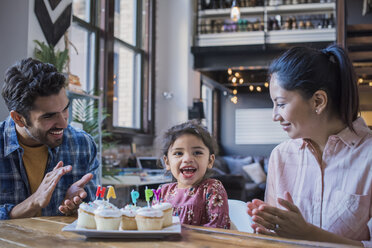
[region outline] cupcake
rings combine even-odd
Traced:
[[[155,209],[158,209],[162,211],[163,211],[164,217],[163,227],[166,227],[172,225],[172,220],[173,208],[171,204],[167,202],[162,202],[164,203],[160,203],[153,205],[154,210]]]
[[[141,209],[141,207],[130,204],[128,204],[123,208],[126,210],[139,211],[137,210]]]
[[[77,224],[76,228],[83,228],[92,229],[96,229],[96,223],[94,217],[94,211],[97,209],[98,205],[92,202],[88,203],[87,203],[84,202],[79,205],[78,214]]]
[[[102,206],[100,205],[106,206],[115,207],[113,204],[108,202],[109,201],[103,200],[94,200],[96,201],[92,202],[98,206]]]
[[[97,230],[119,230],[121,219],[122,214],[120,210],[114,206],[112,205],[103,205],[105,204],[101,205],[94,211]]]
[[[159,230],[162,229],[164,219],[164,215],[162,211],[157,209],[151,208],[145,207],[147,208],[141,208],[141,209],[137,211],[137,214],[135,218],[136,220],[137,226],[139,231],[155,230]]]
[[[124,230],[137,230],[137,224],[135,219],[136,213],[136,211],[132,209],[128,209],[122,208],[121,211],[122,215],[121,224],[121,229]]]

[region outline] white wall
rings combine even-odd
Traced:
[[[0,42],[0,89],[2,89],[5,73],[8,67],[12,65],[17,61],[27,56],[28,19],[29,5],[29,1],[19,0],[7,0],[0,2],[0,31],[1,35]],[[8,115],[8,110],[2,97],[0,97],[0,121],[3,121]]]
[[[34,13],[34,0],[0,0],[0,32],[1,36],[0,41],[0,89],[2,89],[5,73],[8,68],[23,58],[32,57],[35,46],[34,39],[46,42],[36,16]],[[56,9],[52,12],[48,1],[44,0],[48,10],[50,11],[52,21],[53,23],[65,8],[73,0],[65,0],[61,2]],[[8,110],[2,97],[0,97],[0,121],[4,120],[8,115]],[[63,39],[61,39],[57,45],[57,47],[63,47]]]
[[[155,109],[155,129],[156,135],[161,135],[164,130],[176,124],[186,121],[188,117],[188,107],[192,105],[192,99],[200,97],[200,74],[192,70],[193,62],[193,56],[191,53],[193,30],[193,7],[196,1],[190,0],[158,0],[156,3],[156,51],[155,72],[156,76]],[[173,98],[168,100],[163,97],[163,92],[172,92]]]

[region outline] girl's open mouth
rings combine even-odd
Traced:
[[[181,169],[180,170],[180,171],[184,176],[189,177],[193,175],[197,170],[196,168],[192,167],[185,167]]]

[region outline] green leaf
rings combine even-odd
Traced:
[[[42,62],[47,63],[53,64],[56,67],[57,71],[62,72],[62,71],[66,64],[68,60],[68,49],[66,48],[65,50],[61,51],[59,49],[55,50],[53,46],[45,44],[44,42],[41,42],[37,40],[33,40],[36,44],[35,51],[34,49],[34,54],[35,58]]]

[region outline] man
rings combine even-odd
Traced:
[[[61,212],[67,215],[75,213],[77,208],[85,197],[88,202],[94,196],[95,184],[99,163],[97,159],[97,149],[92,137],[83,131],[78,131],[68,125],[68,113],[69,101],[66,95],[65,86],[65,79],[63,75],[57,72],[55,67],[50,64],[45,64],[33,59],[29,58],[21,61],[7,70],[3,88],[2,95],[10,112],[10,116],[0,124],[0,219],[33,217],[42,215],[46,216],[57,215]]]

